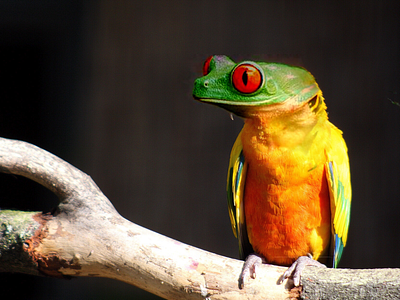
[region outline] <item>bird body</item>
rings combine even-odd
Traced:
[[[247,120],[239,137],[247,164],[247,171],[244,192],[244,207],[246,224],[249,241],[255,252],[264,256],[268,262],[283,265],[290,265],[300,256],[312,253],[315,260],[327,255],[331,234],[330,198],[326,176],[325,165],[328,160],[326,151],[332,151],[331,140],[336,141],[341,138],[341,133],[330,123],[326,119],[322,118],[315,123],[298,125],[293,118],[293,114],[276,115],[274,111],[272,115],[267,112]]]

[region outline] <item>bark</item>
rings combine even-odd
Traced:
[[[57,208],[52,214],[44,214],[37,212],[0,211],[0,272],[17,272],[61,278],[87,276],[113,278],[136,286],[167,299],[297,299],[301,297],[305,299],[337,299],[372,298],[400,298],[398,280],[400,271],[395,269],[375,270],[340,270],[307,268],[302,277],[302,288],[294,288],[290,279],[278,284],[285,267],[262,265],[257,272],[257,278],[246,281],[244,290],[238,289],[238,278],[243,262],[214,254],[171,239],[130,222],[119,215],[112,205],[89,176],[57,157],[35,146],[24,142],[0,138],[0,171],[27,177],[43,185],[55,193],[61,199]]]

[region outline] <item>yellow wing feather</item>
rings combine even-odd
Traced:
[[[239,244],[239,251],[241,258],[245,258],[250,252],[252,252],[250,243],[248,241],[243,202],[244,198],[244,189],[247,169],[247,165],[243,153],[243,148],[241,140],[241,132],[235,142],[231,151],[227,182],[227,193],[229,213],[232,228],[234,235],[238,238]]]
[[[330,141],[332,146],[326,153],[328,160],[326,164],[326,172],[330,193],[332,229],[333,239],[333,266],[336,267],[341,257],[343,249],[347,242],[348,231],[350,218],[351,202],[351,192],[350,171],[346,145],[342,137],[342,132],[332,125],[332,133],[330,137]]]

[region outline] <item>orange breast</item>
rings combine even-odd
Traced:
[[[283,265],[290,265],[300,256],[312,253],[314,260],[322,257],[328,249],[330,240],[330,208],[329,193],[324,169],[325,157],[324,150],[316,148],[308,152],[299,151],[282,147],[275,147],[255,140],[250,135],[253,133],[244,131],[242,136],[244,154],[248,163],[248,168],[245,187],[244,199],[246,223],[250,242],[254,250],[265,257],[268,262]]]

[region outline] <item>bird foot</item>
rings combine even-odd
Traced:
[[[266,262],[264,258],[264,257],[254,253],[255,254],[250,254],[246,259],[245,263],[243,265],[242,271],[239,277],[238,284],[239,282],[239,288],[243,290],[245,279],[250,276],[251,278],[255,279],[256,277],[256,271],[257,267]]]
[[[281,283],[287,278],[292,277],[295,286],[299,286],[300,284],[300,278],[302,273],[306,266],[326,267],[325,265],[317,261],[312,258],[311,254],[308,254],[308,256],[302,256],[297,259],[284,273],[280,282]]]

